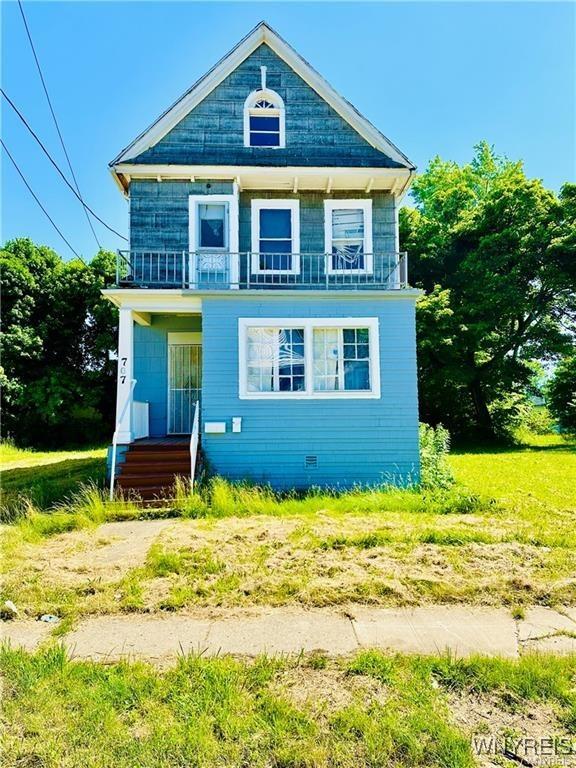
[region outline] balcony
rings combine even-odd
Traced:
[[[219,251],[166,251],[132,250],[117,252],[116,285],[121,288],[175,289],[205,291],[219,291],[231,289],[254,290],[399,290],[408,288],[407,254],[395,252],[366,254],[331,253],[234,253]]]

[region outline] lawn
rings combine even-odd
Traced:
[[[330,659],[318,654],[244,661],[225,656],[210,659],[199,656],[183,656],[175,666],[162,671],[142,663],[102,664],[67,660],[63,649],[54,646],[33,655],[5,648],[0,654],[0,662],[5,679],[3,765],[7,767],[40,766],[44,768],[156,768],[197,767],[369,768],[392,766],[399,768],[473,768],[480,744],[489,745],[491,737],[508,738],[517,756],[516,764],[532,765],[533,752],[523,752],[517,737],[564,739],[573,743],[576,730],[576,659],[533,655],[514,661],[474,658],[465,661],[442,657],[400,656],[366,650],[350,658]]]
[[[544,508],[564,509],[574,511],[576,507],[576,444],[557,435],[531,437],[529,445],[511,450],[478,450],[451,454],[450,461],[457,479],[472,490],[490,495],[515,508],[536,507],[540,504]]]
[[[36,508],[45,510],[62,501],[77,489],[83,483],[93,483],[101,486],[104,481],[106,448],[83,450],[54,451],[50,452],[21,449],[6,443],[0,443],[0,467],[2,474],[2,485],[0,503],[0,519],[8,520],[22,509],[26,501],[30,501]]]
[[[358,603],[386,606],[462,603],[509,606],[512,612],[529,605],[570,606],[576,604],[576,483],[576,458],[573,443],[558,443],[504,451],[456,453],[450,458],[460,484],[449,490],[423,492],[389,489],[279,498],[266,490],[231,486],[217,478],[201,496],[180,494],[172,508],[145,511],[127,502],[109,505],[95,488],[81,493],[68,506],[49,514],[34,512],[4,532],[4,594],[18,605],[25,616],[52,613],[67,619],[66,627],[82,616],[119,612],[293,605],[335,607]],[[145,522],[130,527],[112,522],[160,515],[170,518],[150,536]]]
[[[506,605],[515,616],[531,605],[576,605],[576,458],[574,444],[554,437],[515,449],[458,451],[449,456],[458,484],[447,490],[384,489],[278,497],[269,491],[216,480],[193,496],[181,487],[171,508],[143,509],[123,500],[110,504],[96,485],[84,486],[80,481],[98,481],[103,471],[103,451],[57,454],[8,454],[11,492],[41,499],[13,524],[2,527],[2,600],[13,599],[23,618],[48,613],[61,617],[46,645],[34,654],[5,647],[0,654],[4,683],[3,766],[58,768],[154,768],[244,766],[316,768],[350,767],[445,768],[533,763],[533,754],[518,752],[513,760],[476,755],[480,742],[488,750],[495,735],[501,739],[553,737],[574,741],[576,730],[576,658],[527,654],[516,660],[407,656],[365,651],[350,657],[328,658],[319,653],[278,658],[182,657],[171,667],[153,667],[140,662],[104,664],[68,660],[56,641],[83,617],[100,614],[179,611],[228,614],[238,608],[264,612],[271,606],[321,606],[340,613],[360,604],[391,606],[434,604]],[[576,765],[572,756],[561,764]]]

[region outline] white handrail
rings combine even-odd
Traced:
[[[199,439],[199,402],[197,401],[195,405],[193,424],[190,442],[190,455],[191,469],[190,473],[191,489],[192,491],[194,487],[195,472]]]
[[[125,403],[121,412],[117,419],[113,436],[112,447],[113,448],[111,470],[109,500],[113,500],[116,465],[117,440],[119,428],[122,422],[127,409],[132,399],[132,394],[137,382],[137,379],[132,379],[129,393],[128,394]]]

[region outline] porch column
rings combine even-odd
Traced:
[[[133,374],[133,332],[134,322],[132,310],[128,308],[120,308],[119,315],[118,363],[116,414],[116,444],[130,444],[133,438],[132,421],[132,408],[133,390],[132,386]]]

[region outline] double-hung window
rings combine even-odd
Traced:
[[[328,260],[328,274],[371,273],[373,265],[372,246],[372,202],[369,198],[359,200],[325,200],[325,249]]]
[[[259,199],[251,202],[252,232],[252,273],[257,274],[265,273],[280,274],[297,274],[299,270],[299,200]]]
[[[239,322],[240,386],[240,397],[246,399],[289,398],[376,398],[380,396],[378,322],[377,318],[259,319],[241,318]]]

